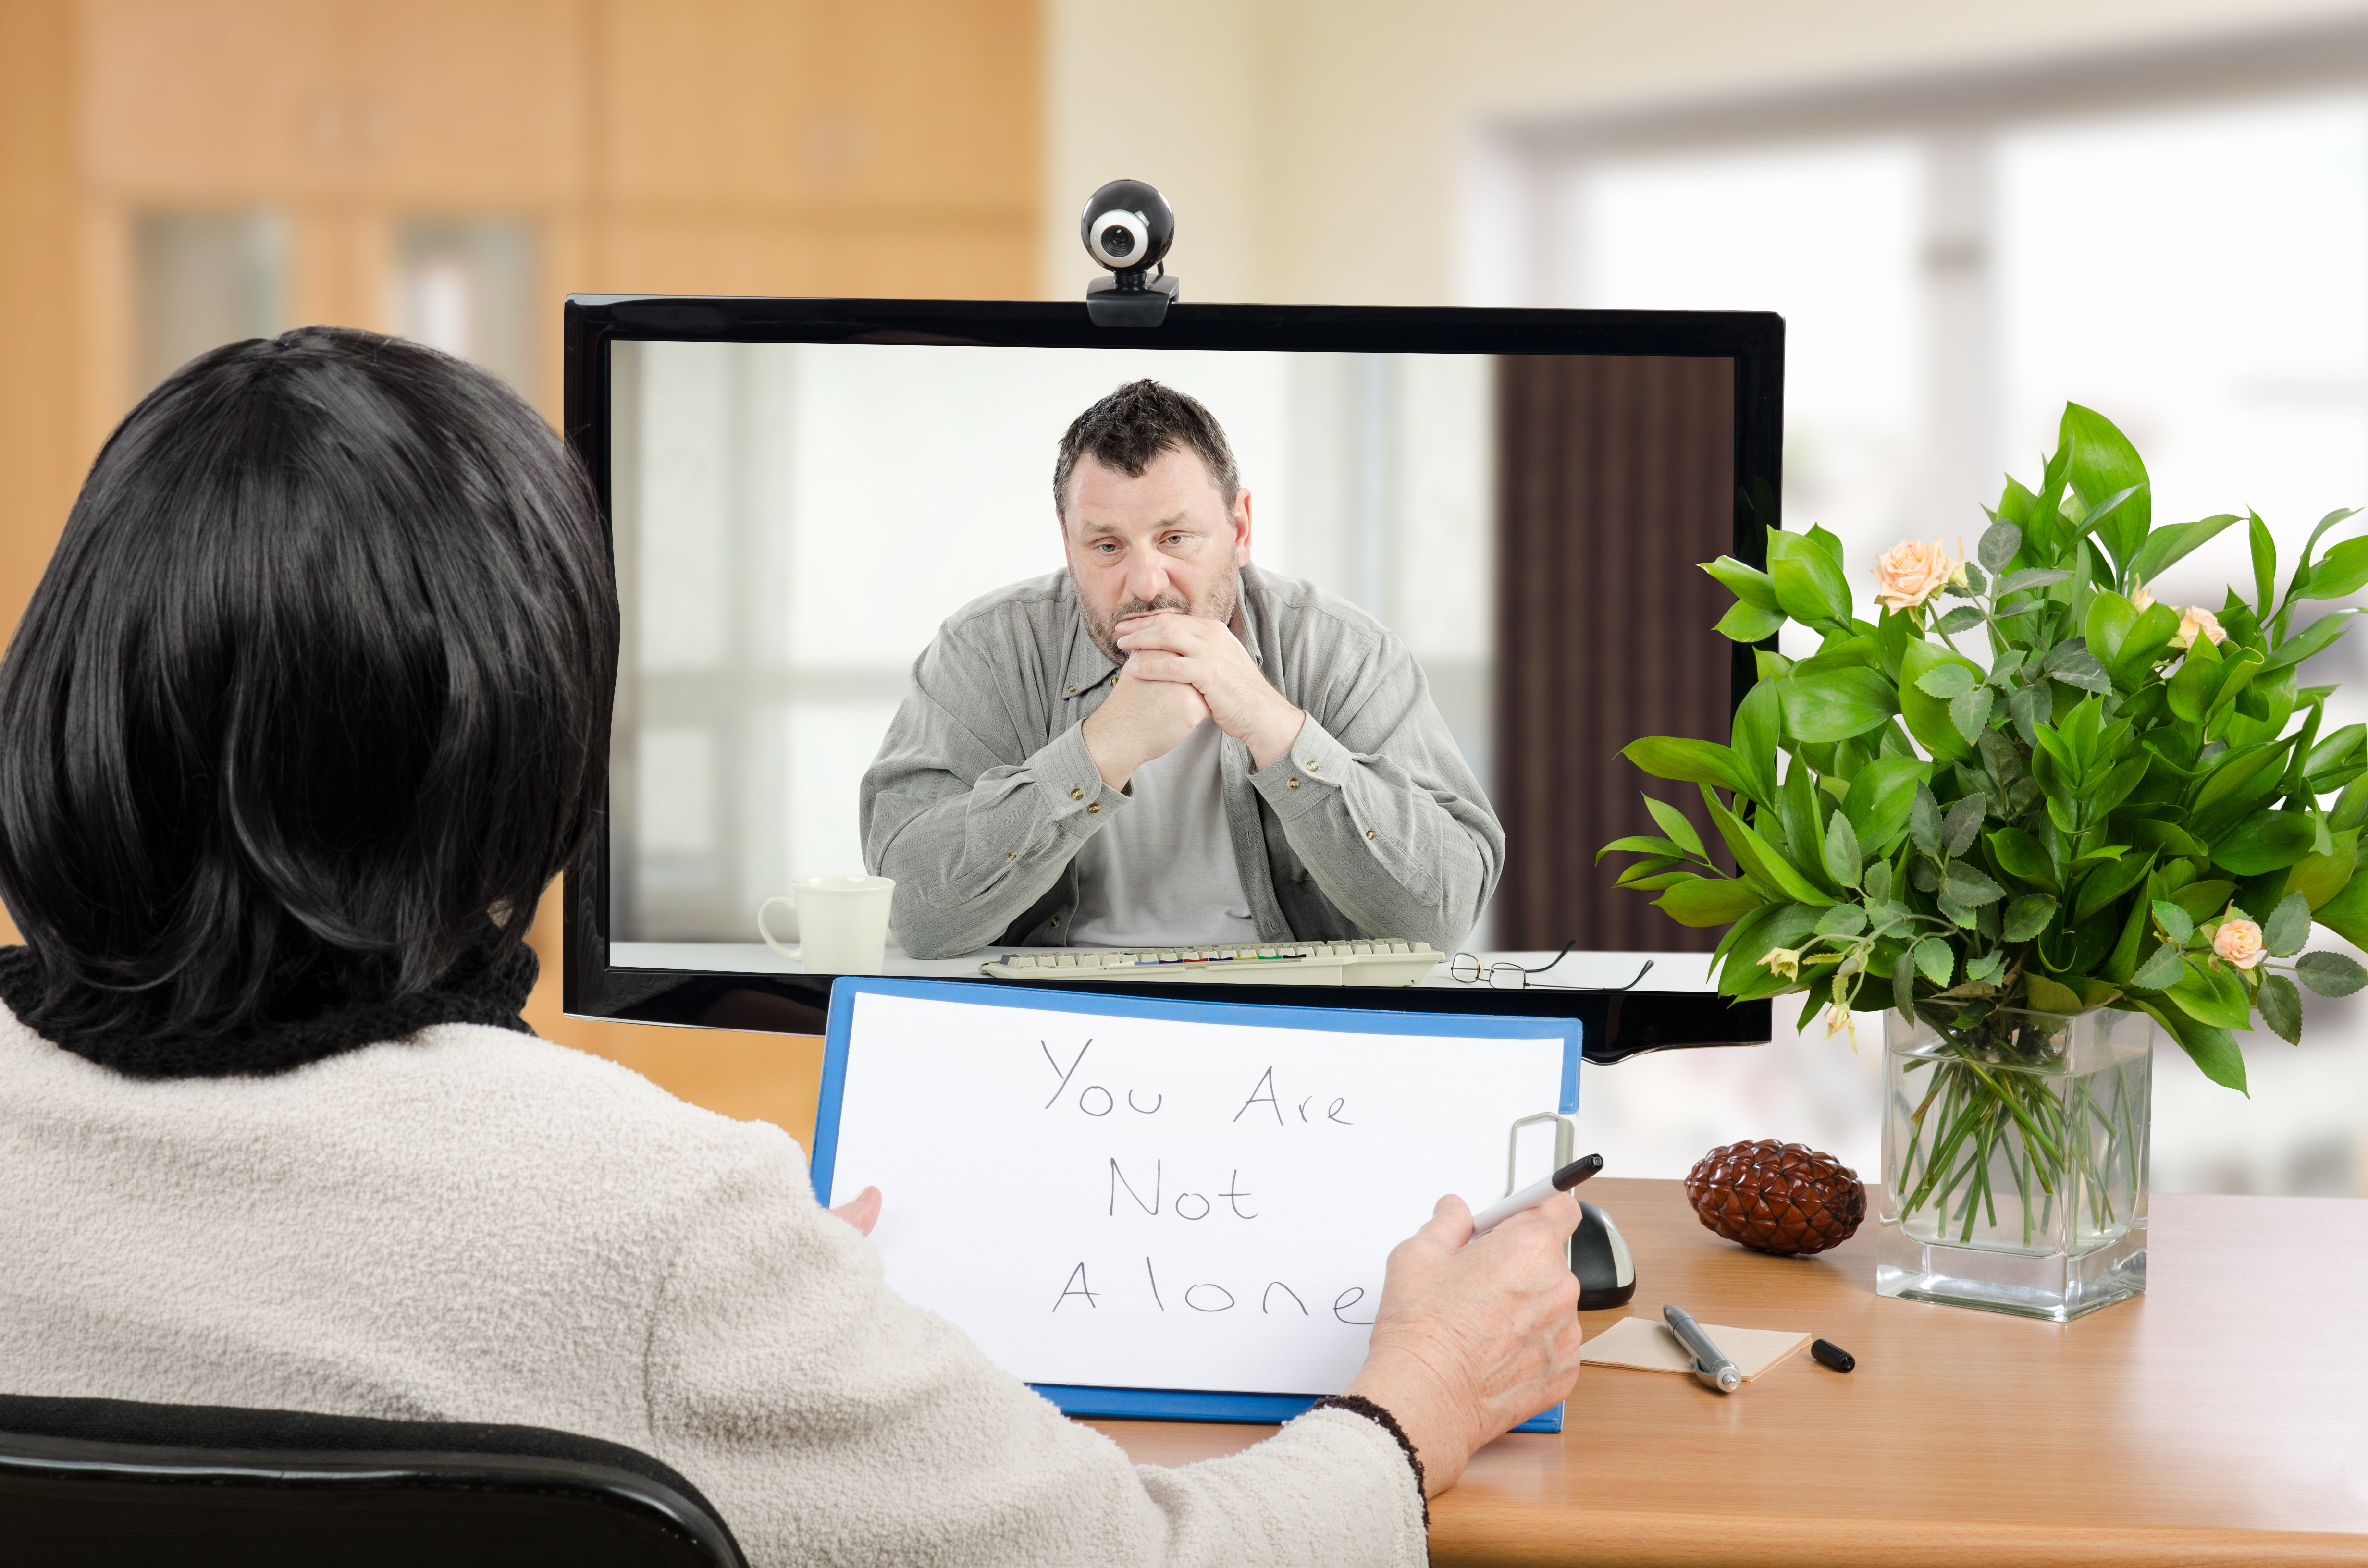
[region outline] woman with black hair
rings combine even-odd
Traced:
[[[356,331],[315,327],[211,351],[150,392],[102,449],[0,671],[0,891],[28,945],[0,952],[0,1392],[548,1426],[643,1449],[690,1477],[730,1522],[753,1562],[1423,1562],[1427,1495],[1451,1485],[1475,1447],[1565,1393],[1577,1370],[1576,1288],[1558,1248],[1577,1217],[1565,1197],[1475,1240],[1457,1199],[1393,1253],[1367,1364],[1347,1397],[1240,1455],[1174,1471],[1141,1466],[990,1365],[955,1328],[893,1296],[864,1239],[878,1197],[824,1211],[787,1135],[687,1107],[621,1067],[534,1039],[518,1016],[535,972],[523,938],[544,888],[599,827],[619,629],[600,519],[586,479],[534,413],[493,378],[422,347]]]

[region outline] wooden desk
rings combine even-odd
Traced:
[[[1629,1307],[1587,1316],[1590,1333],[1675,1301],[1709,1324],[1810,1331],[1849,1348],[1859,1366],[1846,1377],[1796,1357],[1726,1398],[1680,1376],[1589,1366],[1582,1372],[1562,1436],[1508,1435],[1477,1454],[1461,1484],[1432,1504],[1434,1563],[1896,1567],[1901,1564],[2368,1563],[2368,1200],[2158,1195],[2153,1199],[2148,1294],[2065,1326],[1875,1297],[1873,1220],[1847,1245],[1812,1259],[1782,1260],[1746,1252],[1701,1228],[1676,1182],[1602,1179],[1586,1189],[1622,1227],[1638,1261],[1639,1292]],[[1239,1449],[1272,1428],[1110,1421],[1096,1422],[1140,1460],[1176,1464]]]

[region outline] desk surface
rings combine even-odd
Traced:
[[[1816,1258],[1785,1260],[1746,1252],[1701,1228],[1676,1182],[1602,1179],[1584,1193],[1613,1215],[1634,1251],[1641,1288],[1630,1307],[1585,1315],[1589,1335],[1673,1301],[1706,1323],[1813,1332],[1853,1352],[1858,1369],[1844,1377],[1798,1356],[1728,1398],[1672,1374],[1587,1366],[1570,1401],[1564,1435],[1508,1435],[1477,1454],[1461,1484],[1432,1504],[1434,1563],[1832,1565],[2368,1562],[2368,1200],[2156,1195],[2152,1204],[2148,1294],[2065,1325],[1875,1297],[1873,1220],[1849,1244]],[[1240,1449],[1271,1427],[1095,1421],[1141,1462],[1180,1463]]]

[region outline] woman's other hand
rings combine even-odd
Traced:
[[[1576,1199],[1562,1192],[1474,1239],[1468,1207],[1453,1195],[1440,1199],[1431,1221],[1391,1252],[1365,1364],[1347,1392],[1373,1401],[1395,1416],[1422,1462],[1427,1494],[1437,1495],[1453,1484],[1478,1447],[1565,1397],[1577,1380],[1582,1335],[1575,1314],[1579,1288],[1565,1258],[1565,1244],[1580,1221]]]
[[[829,1211],[851,1225],[866,1237],[871,1233],[880,1215],[882,1199],[881,1190],[875,1186],[867,1186],[852,1199],[843,1204],[832,1206]]]

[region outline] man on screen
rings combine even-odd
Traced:
[[[868,868],[896,881],[892,924],[912,956],[948,957],[995,946],[1116,947],[1243,944],[1374,937],[1422,939],[1449,951],[1468,934],[1501,873],[1505,836],[1429,696],[1426,677],[1394,633],[1346,601],[1250,565],[1252,508],[1224,431],[1201,403],[1149,380],[1122,386],[1078,416],[1061,441],[1053,483],[1067,570],[993,592],[956,611],[916,663],[906,696],[862,782],[860,812]]]

